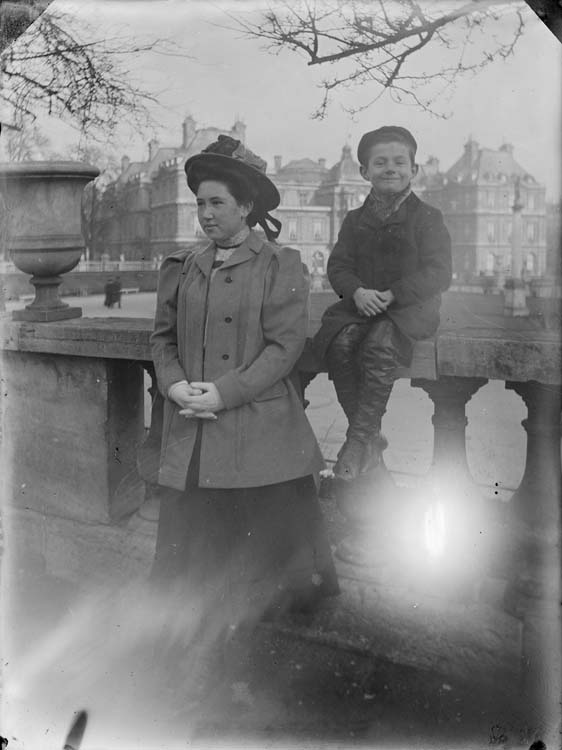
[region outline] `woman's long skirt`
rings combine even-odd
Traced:
[[[313,478],[309,476],[266,486],[230,489],[201,488],[197,486],[199,452],[195,451],[189,470],[185,492],[166,491],[162,493],[155,560],[151,575],[151,580],[159,585],[185,588],[186,596],[200,596],[208,605],[223,606],[231,610],[231,618],[236,621],[251,620],[264,614],[299,609],[315,605],[322,597],[336,595],[339,591],[335,569]]]

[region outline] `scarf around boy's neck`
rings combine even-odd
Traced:
[[[378,193],[373,187],[369,194],[369,199],[367,205],[369,209],[379,221],[384,221],[397,211],[402,204],[411,193],[411,187],[409,184],[405,189],[398,193],[389,195]]]

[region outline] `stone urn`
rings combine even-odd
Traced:
[[[16,320],[49,321],[80,317],[83,309],[71,307],[59,298],[59,286],[62,280],[61,275],[73,269],[79,262],[85,246],[81,230],[81,202],[84,186],[100,174],[98,169],[83,163],[56,161],[42,162],[0,163],[0,189],[2,210],[3,242],[10,258],[21,271],[31,275],[30,282],[36,287],[35,299],[23,309],[14,311],[11,316]]]

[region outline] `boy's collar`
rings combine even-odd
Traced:
[[[400,200],[396,195],[396,203],[393,203],[393,209],[389,214],[387,211],[385,216],[381,216],[375,209],[375,203],[370,192],[361,211],[360,222],[374,229],[378,229],[383,224],[388,224],[401,223],[405,221],[407,216],[407,205],[405,205],[409,198],[417,199],[410,186],[407,191],[403,191],[400,195]]]
[[[369,196],[376,213],[384,216],[386,214],[385,218],[396,211],[412,191],[411,184],[409,184],[406,188],[398,193],[389,195],[377,192],[373,186],[370,191]]]

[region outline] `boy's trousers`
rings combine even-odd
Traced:
[[[354,438],[365,444],[380,432],[381,423],[399,368],[410,365],[413,352],[413,343],[384,313],[363,323],[351,323],[344,327],[331,342],[326,355],[329,376],[333,380],[338,400],[344,411],[349,423],[347,438]]]

